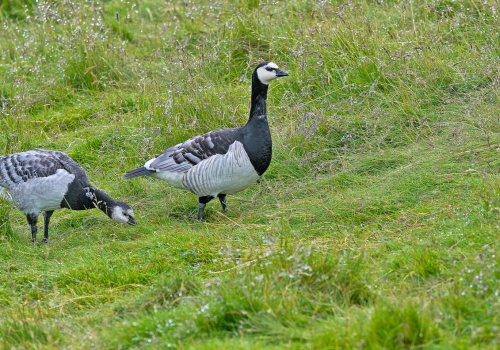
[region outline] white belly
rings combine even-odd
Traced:
[[[256,182],[259,177],[252,164],[243,146],[240,142],[236,141],[229,148],[228,152],[223,155],[215,155],[199,163],[184,174],[183,183],[184,187],[198,196],[215,196],[220,193],[227,194],[234,194],[247,188]]]
[[[20,210],[26,213],[38,213],[41,211],[47,211],[60,209],[64,194],[67,192],[69,184],[74,180],[75,176],[69,173],[65,170],[60,169],[53,175],[47,177],[31,179],[26,182],[22,182],[14,185],[0,193],[2,197],[10,201]]]
[[[163,171],[159,171],[157,172],[149,174],[151,175],[149,176],[154,177],[162,180],[165,181],[172,186],[176,188],[186,189],[183,185],[183,180],[185,173],[173,172]]]

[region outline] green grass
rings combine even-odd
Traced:
[[[0,205],[0,349],[124,349],[155,348],[206,349],[498,349],[500,337],[500,131],[498,2],[492,0],[364,1],[202,1],[7,1],[1,2],[0,77],[0,155],[38,147],[64,151],[84,166],[93,184],[135,208],[137,227],[117,225],[97,211],[81,212],[59,211],[52,218],[49,244],[31,245],[29,228],[23,215],[4,201]],[[124,182],[120,176],[172,145],[210,130],[244,125],[248,114],[252,68],[262,60],[272,60],[291,75],[271,84],[267,109],[274,142],[272,165],[256,186],[228,198],[229,212],[223,215],[217,202],[208,204],[204,223],[196,222],[196,197],[148,177]]]

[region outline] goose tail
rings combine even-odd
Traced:
[[[142,176],[150,174],[155,172],[154,170],[150,170],[145,168],[146,167],[141,167],[129,171],[124,175],[124,179],[126,179],[126,180]]]

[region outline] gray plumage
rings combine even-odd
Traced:
[[[104,212],[115,221],[134,224],[133,211],[127,204],[112,199],[105,193],[91,186],[84,169],[64,153],[56,151],[49,151],[41,149],[37,149],[29,151],[0,157],[0,196],[14,204],[20,211],[24,212],[31,227],[33,241],[36,241],[37,225],[37,219],[40,212],[44,212],[44,241],[48,241],[48,227],[51,216],[54,210],[65,208],[76,210],[82,210],[98,208]]]
[[[219,154],[213,156],[191,168],[185,174],[183,180],[183,184],[185,188],[200,197],[207,196],[216,196],[220,193],[229,194],[233,194],[242,191],[258,180],[259,176],[253,167],[247,154],[241,142],[235,141],[229,148],[227,153],[223,155]]]
[[[161,154],[145,163],[144,166],[127,172],[123,178],[128,179],[146,175],[158,178],[177,188],[188,190],[198,196],[199,205],[198,218],[201,221],[206,203],[218,196],[224,211],[226,207],[225,198],[227,194],[233,194],[243,190],[254,184],[267,169],[270,164],[272,155],[272,141],[267,119],[266,106],[267,94],[269,82],[276,78],[289,75],[270,62],[263,62],[255,68],[252,77],[252,91],[250,117],[246,125],[239,128],[216,130],[192,138],[167,149]]]

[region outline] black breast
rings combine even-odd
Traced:
[[[242,141],[244,147],[254,168],[260,177],[268,168],[271,162],[272,156],[272,141],[268,123],[266,117],[264,116],[261,118],[256,118],[241,129]]]
[[[89,183],[82,184],[82,182],[75,178],[75,180],[68,186],[68,190],[63,199],[61,203],[61,207],[73,210],[84,210],[91,209],[95,208],[96,200],[92,188]]]

